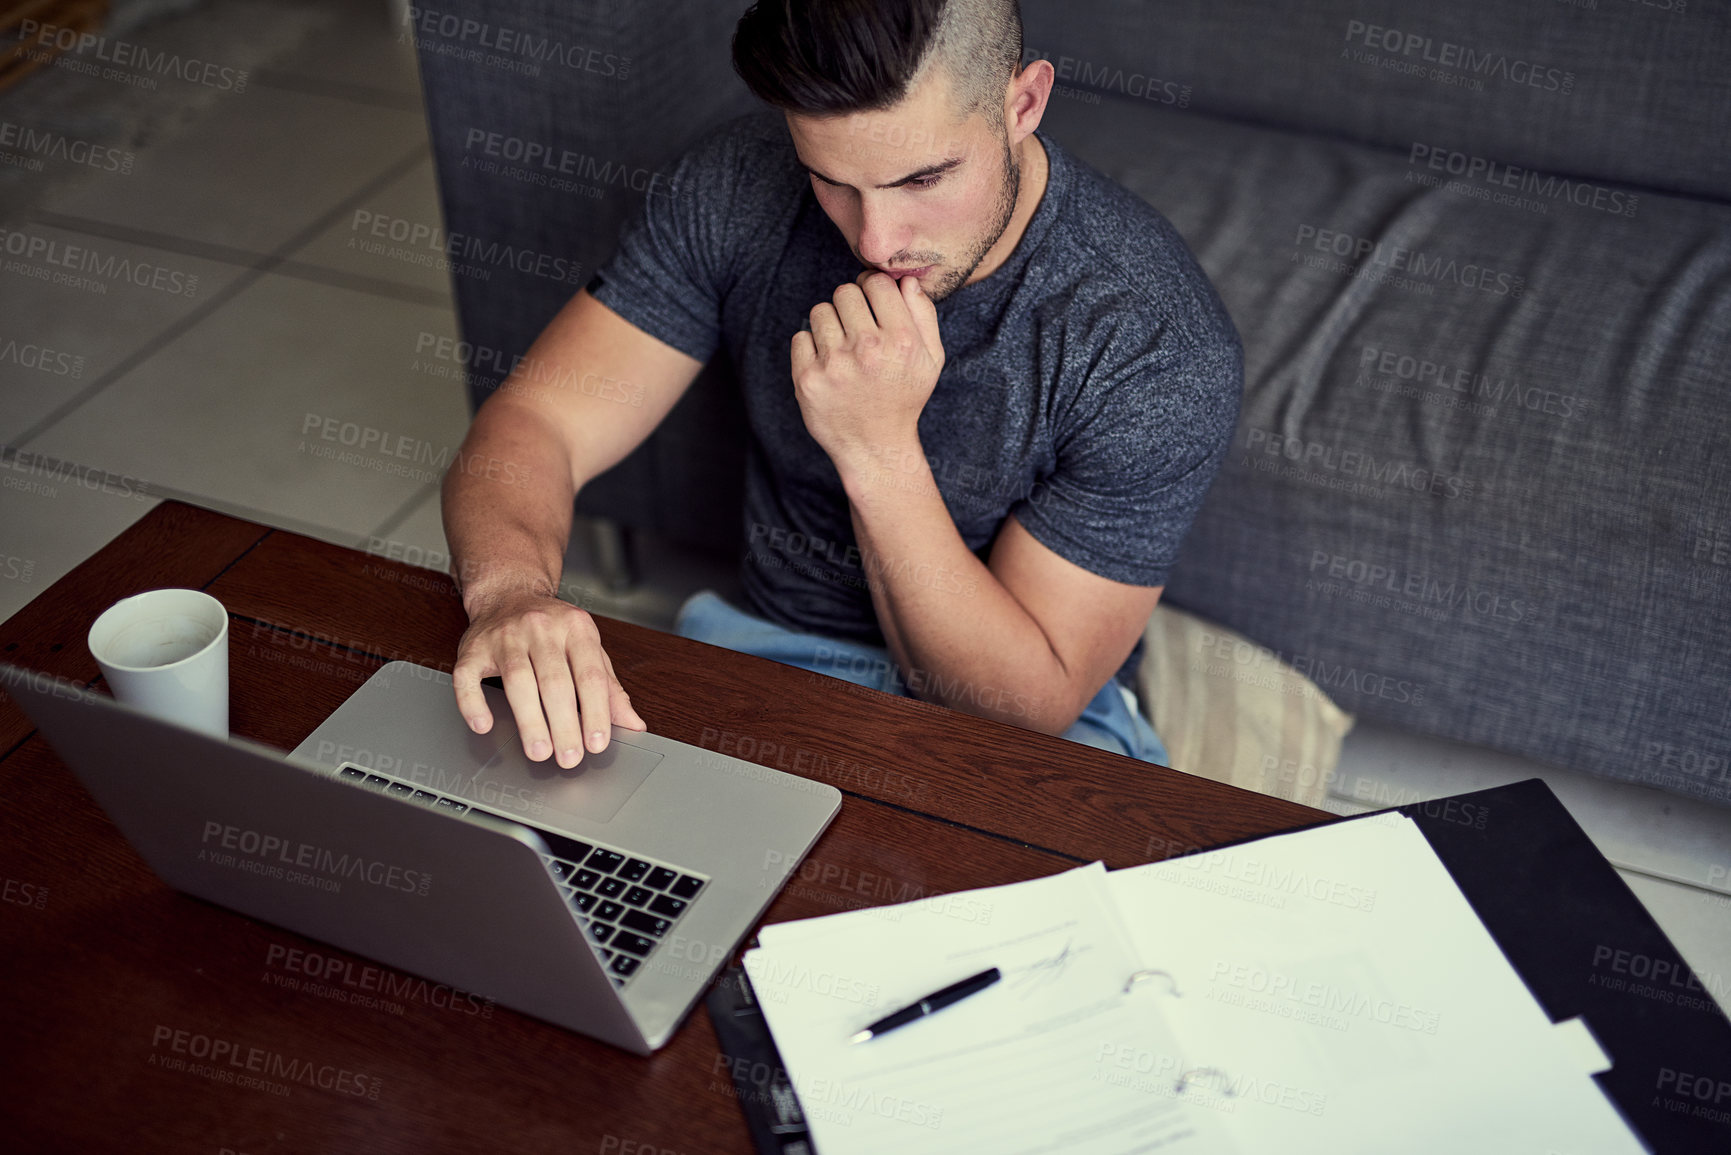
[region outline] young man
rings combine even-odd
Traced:
[[[555,597],[574,493],[646,438],[715,350],[725,349],[743,386],[750,426],[742,609],[706,591],[683,606],[676,628],[688,635],[1158,762],[1166,753],[1129,692],[1143,629],[1237,423],[1242,352],[1227,312],[1176,232],[1157,212],[1037,132],[1055,72],[1041,59],[1023,66],[1016,0],[771,0],[744,14],[733,47],[736,70],[776,110],[727,124],[678,161],[670,195],[649,196],[610,260],[543,332],[528,357],[643,385],[644,407],[506,383],[479,411],[462,452],[515,462],[543,484],[532,490],[454,470],[445,481],[444,521],[471,621],[453,671],[458,705],[478,732],[491,728],[478,679],[500,673],[529,756],[569,766],[606,744],[611,724],[642,728],[586,614]]]

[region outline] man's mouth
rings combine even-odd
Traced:
[[[879,267],[878,271],[881,271],[898,278],[905,276],[919,276],[931,270],[934,266],[928,265],[920,267],[905,269],[899,269]]]

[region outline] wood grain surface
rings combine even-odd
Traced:
[[[664,1050],[646,1059],[173,891],[155,877],[10,700],[0,701],[0,965],[6,976],[0,1071],[12,1150],[98,1152],[444,1152],[749,1153],[751,1145],[701,1005]],[[637,708],[657,733],[838,786],[844,807],[765,917],[773,922],[1037,877],[1099,858],[1114,867],[1329,819],[1330,815],[1079,745],[602,617],[602,639]],[[167,501],[0,627],[4,660],[92,684],[100,673],[83,640],[91,620],[117,598],[162,585],[207,589],[230,610],[231,732],[290,750],[384,662],[400,658],[448,670],[467,619],[447,576]],[[274,1087],[244,1085],[245,1068],[191,1057],[203,1050],[274,1055]]]

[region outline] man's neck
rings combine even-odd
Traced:
[[[1005,230],[964,284],[972,284],[990,275],[1006,262],[1015,249],[1040,204],[1048,182],[1049,160],[1043,144],[1035,133],[1031,133],[1020,142],[1018,161],[1021,171],[1016,206]]]

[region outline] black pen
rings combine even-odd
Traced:
[[[849,1045],[863,1042],[931,1014],[985,989],[1001,979],[999,968],[994,967],[941,989],[911,1005],[874,1022],[850,1038]]]

